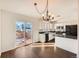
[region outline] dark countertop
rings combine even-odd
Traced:
[[[57,37],[69,38],[72,39],[77,39],[77,36],[76,36],[64,35],[56,34]]]
[[[60,37],[73,39],[77,39],[77,36],[72,36],[68,35],[56,34],[55,35],[55,36]],[[52,33],[56,33],[56,31],[40,31],[39,34],[47,34]]]
[[[55,31],[40,31],[39,34],[51,33],[55,33]]]

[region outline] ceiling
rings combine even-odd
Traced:
[[[6,10],[20,14],[21,14],[33,17],[40,17],[40,16],[37,12],[34,6],[34,2],[37,2],[38,4],[38,8],[39,10],[43,10],[44,9],[46,4],[46,0],[0,0],[0,8]],[[76,16],[77,10],[78,12],[77,7],[77,1],[79,0],[48,0],[49,2],[49,11],[55,15],[55,16],[59,15],[63,18],[68,18],[69,17],[70,18],[72,16]]]

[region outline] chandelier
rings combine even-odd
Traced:
[[[34,5],[38,13],[42,15],[42,19],[45,21],[47,21],[54,20],[54,16],[49,13],[48,6],[48,0],[47,1],[46,6],[44,10],[43,10],[41,13],[37,7],[37,3],[34,3]]]

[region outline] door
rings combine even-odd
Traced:
[[[32,43],[32,24],[28,22],[24,22],[18,21],[16,23],[16,46],[21,46],[26,45]]]

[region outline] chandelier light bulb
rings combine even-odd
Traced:
[[[51,16],[51,13],[49,11],[48,15]]]
[[[44,10],[43,11],[39,11],[39,9],[37,7],[37,3],[35,1],[34,5],[37,11],[41,16],[44,21],[48,21],[56,19],[55,18],[54,16],[51,11],[50,13],[49,10],[48,6],[49,8],[48,4],[48,0],[47,1],[46,6]],[[59,15],[58,17],[60,17]]]
[[[42,17],[44,17],[44,14],[42,14]]]
[[[54,15],[51,16],[54,17]]]

